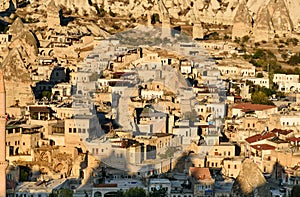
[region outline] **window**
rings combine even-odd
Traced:
[[[69,133],[72,133],[72,128],[69,128]]]
[[[228,164],[228,169],[230,169],[230,164]]]
[[[81,133],[81,128],[79,128],[78,131],[78,133]]]
[[[250,123],[248,123],[248,127],[250,127]]]
[[[75,127],[74,129],[73,127],[73,133],[76,133],[77,132]]]
[[[228,151],[228,156],[230,156],[230,151]]]
[[[253,127],[255,127],[255,124],[253,122]]]
[[[12,175],[11,174],[7,174],[6,177],[8,180],[12,180]]]
[[[234,169],[237,169],[237,165],[234,165]]]

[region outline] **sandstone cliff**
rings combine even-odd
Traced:
[[[37,12],[44,13],[50,26],[56,27],[59,20],[58,15],[58,10],[61,9],[72,13],[72,16],[87,16],[94,17],[100,9],[105,11],[107,17],[112,13],[123,19],[128,17],[136,19],[144,19],[158,13],[160,21],[164,21],[176,25],[177,22],[189,24],[188,25],[205,23],[219,25],[228,25],[232,26],[232,38],[248,35],[254,35],[256,41],[273,39],[276,34],[281,36],[300,31],[300,12],[297,11],[300,9],[300,0],[205,0],[201,1],[189,0],[150,0],[146,1],[136,0],[120,0],[116,1],[104,0],[59,0],[55,1],[51,0],[37,1],[31,0],[31,4],[27,6],[30,12],[37,10]],[[0,0],[0,10],[2,5],[6,5],[8,0]],[[109,30],[108,24],[103,24],[105,29]],[[92,27],[93,31],[96,28]],[[53,24],[50,24],[52,20]]]
[[[246,5],[246,1],[242,1],[239,5],[235,16],[233,22],[234,23],[232,31],[232,37],[233,39],[236,37],[242,37],[250,34],[252,27],[252,20],[253,20]]]
[[[242,164],[240,172],[233,186],[232,191],[232,196],[235,197],[250,197],[254,196],[261,197],[269,197],[271,196],[270,192],[270,188],[266,185],[266,181],[262,173],[256,164],[250,159],[245,159],[243,163]]]
[[[31,88],[31,84],[30,71],[31,66],[36,60],[38,51],[37,42],[33,34],[28,30],[24,26],[20,19],[16,19],[10,28],[10,31],[12,35],[12,41],[9,46],[9,50],[8,54],[2,63],[1,68],[4,72],[4,77],[6,85],[7,90],[6,101],[7,107],[15,104],[18,99],[21,105],[33,102],[34,98]]]
[[[135,0],[125,1],[121,0],[117,1],[99,0],[91,0],[89,4],[87,0],[84,0],[76,3],[75,0],[57,1],[57,3],[72,9],[84,10],[88,13],[93,13],[95,6],[102,7],[107,13],[111,11],[121,16],[126,16],[130,15],[136,18],[149,14],[151,15],[155,13],[160,14],[160,20],[164,20],[162,18],[167,16],[171,19],[177,20],[188,23],[186,24],[204,23],[230,25],[233,25],[233,37],[240,37],[254,33],[254,36],[258,37],[256,41],[272,39],[276,33],[280,36],[287,34],[299,29],[300,15],[296,10],[300,8],[300,2],[297,0],[236,0],[207,0],[203,1],[187,0],[159,0],[139,1]]]

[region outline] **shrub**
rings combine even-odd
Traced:
[[[263,73],[260,72],[259,74],[258,72],[256,77],[259,78],[263,78],[264,77]]]
[[[288,59],[288,64],[292,65],[296,65],[300,63],[300,55],[298,54],[294,54],[296,55],[291,56],[289,60]]]
[[[111,17],[115,17],[117,15],[115,13],[110,10],[112,9],[109,9],[109,14]]]
[[[106,12],[103,7],[98,8],[97,6],[96,9],[99,17],[104,17],[106,14]]]

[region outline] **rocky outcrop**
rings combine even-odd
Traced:
[[[60,20],[59,13],[60,9],[56,4],[54,0],[51,0],[47,6],[47,23],[48,27],[49,27],[52,28],[50,27],[60,26]]]
[[[9,31],[12,36],[12,41],[9,46],[8,45],[9,50],[8,54],[2,63],[0,68],[4,71],[4,76],[6,87],[11,91],[7,91],[6,97],[6,103],[8,107],[15,104],[17,99],[21,105],[25,105],[34,101],[34,97],[31,88],[30,68],[34,64],[37,57],[38,50],[37,41],[32,33],[24,27],[24,25],[21,20],[22,19],[17,18],[11,26]]]
[[[154,14],[158,14],[161,22],[169,25],[169,21],[176,25],[176,22],[190,24],[205,24],[205,23],[221,25],[232,25],[232,38],[238,37],[242,37],[246,35],[254,35],[255,41],[268,40],[272,39],[277,34],[281,36],[294,32],[300,32],[300,12],[298,12],[300,5],[300,0],[203,0],[199,1],[193,0],[149,0],[145,1],[137,0],[118,0],[116,1],[104,0],[45,0],[43,1],[30,1],[27,12],[30,13],[37,11],[45,17],[47,16],[48,27],[53,28],[57,28],[59,21],[59,10],[63,9],[65,13],[71,13],[73,17],[77,15],[84,16],[89,16],[94,17],[99,12],[106,13],[106,16],[114,14],[118,17],[124,17],[133,19],[142,18],[144,19]],[[201,30],[197,37],[201,37],[202,31],[198,25],[195,25],[195,33]],[[9,1],[5,0],[0,0],[0,10],[2,5],[6,6]],[[99,32],[94,26],[89,29],[99,36]],[[47,20],[35,16],[34,19],[40,19],[41,23]],[[107,26],[112,24],[103,24]]]
[[[262,6],[258,11],[257,15],[255,19],[255,24],[253,32],[254,32],[255,41],[267,40],[266,41],[273,39],[276,34],[280,36],[291,33],[293,29],[293,24],[289,15],[289,12],[284,1],[285,0],[270,0],[267,4]]]
[[[34,97],[31,88],[31,79],[25,64],[23,60],[20,52],[18,48],[15,48],[10,51],[8,55],[3,62],[1,66],[1,70],[2,69],[4,73],[4,77],[6,88],[8,90],[6,93],[6,103],[7,107],[8,107],[15,104],[18,99],[20,105],[24,107],[27,103],[31,103],[34,101]]]
[[[24,25],[21,19],[22,18],[17,17],[19,18],[14,19],[16,20],[14,21],[9,29],[9,34],[10,34],[14,37],[15,37],[20,34],[21,30],[22,32],[24,28]]]
[[[241,1],[243,2],[238,6],[236,14],[233,21],[232,36],[233,40],[234,39],[237,37],[242,37],[250,34],[250,33],[252,29],[252,24],[253,20],[246,5],[246,3],[245,1]]]
[[[264,6],[259,9],[255,22],[253,32],[255,39],[256,42],[264,40],[267,41],[274,37],[274,31],[271,19],[271,14],[270,16],[269,10],[267,6]]]
[[[295,31],[300,32],[300,14],[299,10],[300,6],[300,1],[296,0],[288,0],[290,1],[286,1],[286,6],[290,16]]]
[[[256,164],[250,159],[245,159],[243,163],[242,164],[240,172],[233,186],[231,195],[234,197],[255,197],[253,196],[262,197],[271,197],[270,190],[270,188],[266,185],[266,181],[262,173]]]
[[[15,9],[16,5],[16,0],[4,0],[0,1],[0,12],[9,11],[11,11]]]
[[[293,29],[293,24],[291,19],[290,14],[286,6],[286,4],[284,0],[270,0],[269,5],[268,3],[268,8],[271,18],[273,28],[275,32],[273,33],[278,34],[281,36],[284,34],[291,32]]]
[[[85,0],[61,0],[55,1],[51,0],[47,0],[43,2],[44,4],[42,8],[40,9],[47,11],[48,7],[53,8],[57,7],[62,8],[69,10],[70,10],[74,13],[76,13],[82,16],[83,15],[90,14],[88,15],[95,14],[96,14],[96,8],[89,3],[93,1]],[[52,3],[52,1],[54,2],[56,3]]]

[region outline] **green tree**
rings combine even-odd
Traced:
[[[242,42],[245,43],[243,42],[248,42],[250,38],[248,35],[242,37]]]
[[[104,17],[106,14],[106,12],[102,6],[100,7],[96,6],[96,10],[99,17]]]
[[[229,40],[230,38],[226,33],[223,38],[225,40]]]
[[[125,192],[125,197],[146,197],[146,192],[143,188],[139,188],[138,187],[134,188],[131,188]]]
[[[256,77],[259,78],[263,78],[264,77],[263,73],[259,72],[259,74],[258,72]]]
[[[234,42],[239,44],[240,42],[240,38],[239,37],[235,37],[234,40]]]
[[[42,98],[46,97],[49,101],[51,98],[52,93],[49,91],[42,91]]]
[[[298,45],[299,40],[296,38],[288,38],[286,42],[288,44],[292,43],[294,46]]]
[[[210,34],[209,37],[210,39],[215,40],[219,40],[219,36],[218,32],[214,32]]]
[[[293,187],[291,192],[291,196],[294,197],[300,197],[300,185],[296,185],[294,186]]]
[[[52,193],[48,196],[51,197],[73,197],[73,193],[70,189],[64,188],[62,188],[56,191],[52,191]]]
[[[158,189],[155,188],[153,192],[152,190],[149,194],[149,197],[167,197],[167,191],[166,190],[162,188]]]
[[[282,55],[281,53],[281,57],[285,60],[288,58],[288,54],[287,53],[283,53]]]
[[[125,197],[125,193],[121,190],[119,190],[116,192],[116,196],[119,197]]]
[[[254,104],[260,104],[269,105],[273,105],[275,104],[271,101],[269,99],[267,95],[267,94],[262,91],[257,91],[259,92],[254,92],[251,97],[251,103]]]
[[[253,56],[254,59],[258,59],[264,57],[265,55],[265,53],[263,49],[257,49],[253,55]]]
[[[294,54],[296,55],[292,55],[288,61],[288,64],[292,65],[296,65],[300,63],[300,55],[298,54]]]

